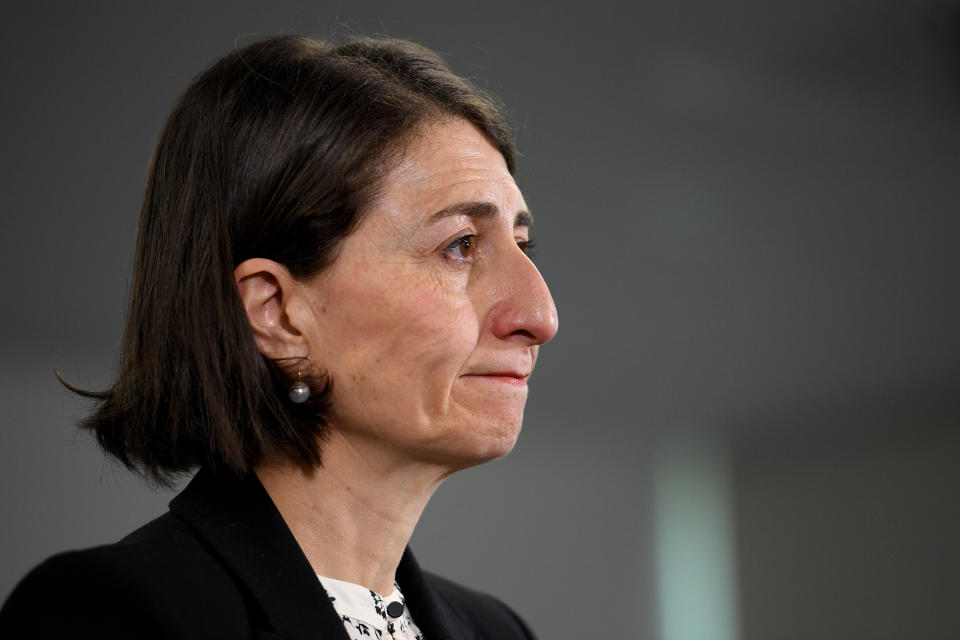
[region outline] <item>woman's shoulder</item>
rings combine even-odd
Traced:
[[[242,594],[229,573],[193,534],[188,525],[172,514],[168,513],[137,530],[116,543],[54,555],[32,570],[17,586],[0,611],[0,637],[46,637],[55,633],[69,635],[95,630],[99,637],[166,637],[192,629],[199,637],[212,633],[244,637],[249,626]]]
[[[499,599],[489,594],[466,587],[453,581],[424,570],[424,579],[434,593],[443,600],[447,607],[457,617],[464,628],[478,630],[481,637],[491,637],[503,640],[533,640],[535,637],[529,628],[516,612]]]

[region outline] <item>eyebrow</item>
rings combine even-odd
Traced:
[[[489,202],[476,201],[457,203],[443,208],[431,215],[428,223],[432,224],[444,218],[457,215],[464,215],[474,219],[481,220],[493,218],[500,214],[499,207]],[[514,227],[531,227],[533,223],[533,216],[529,211],[523,210],[517,213],[514,222]]]

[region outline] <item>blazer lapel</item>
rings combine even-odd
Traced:
[[[275,633],[291,639],[348,639],[343,624],[322,588],[308,561],[265,490],[253,474],[241,478],[215,475],[207,470],[201,470],[183,491],[170,504],[171,511],[194,527],[248,591],[256,602],[268,628]]]
[[[408,546],[397,569],[397,580],[413,620],[423,633],[425,640],[472,640],[477,637],[473,626],[459,615],[430,585]]]

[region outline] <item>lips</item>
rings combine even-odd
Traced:
[[[464,377],[503,383],[518,386],[522,386],[526,384],[529,374],[511,371],[497,371],[493,372],[489,372],[466,374]]]

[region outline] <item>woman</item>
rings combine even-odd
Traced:
[[[96,633],[99,637],[528,638],[532,634],[500,601],[421,571],[406,546],[426,501],[443,479],[458,470],[505,455],[515,445],[537,349],[557,332],[557,312],[544,282],[527,256],[531,217],[513,179],[515,152],[502,118],[491,100],[451,73],[432,52],[408,42],[364,39],[333,47],[300,37],[272,37],[232,52],[195,79],[170,114],[154,155],[143,205],[130,308],[117,379],[82,426],[93,431],[106,451],[161,483],[199,466],[199,472],[164,515],[113,545],[55,556],[26,576],[0,612],[0,636],[64,637]]]

